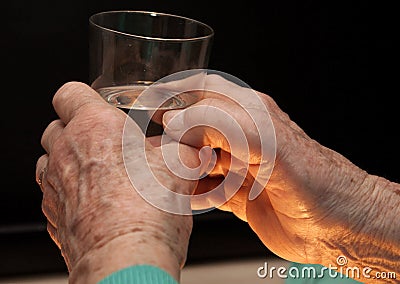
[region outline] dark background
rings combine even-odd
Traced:
[[[0,275],[30,272],[57,271],[64,269],[61,257],[45,231],[45,220],[41,212],[41,192],[34,180],[35,162],[44,153],[40,145],[40,137],[47,124],[56,117],[51,106],[52,96],[63,83],[73,80],[88,82],[88,17],[95,12],[117,9],[146,10],[176,14],[200,20],[214,28],[215,36],[209,68],[229,73],[240,78],[256,90],[269,94],[286,113],[315,140],[339,152],[367,171],[398,182],[400,178],[397,162],[400,156],[399,121],[396,100],[397,91],[393,39],[399,35],[394,26],[394,7],[362,1],[346,1],[344,5],[334,0],[323,4],[318,1],[202,1],[92,1],[30,1],[25,0],[2,3],[1,31],[2,107],[0,124],[2,137],[0,223]],[[220,215],[218,219],[206,214],[196,221],[188,263],[213,259],[268,254],[245,223],[235,220],[228,215]]]

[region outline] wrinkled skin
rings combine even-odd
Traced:
[[[166,132],[169,136],[183,143],[200,148],[206,145],[221,149],[217,165],[209,177],[202,180],[197,190],[201,193],[207,192],[221,182],[221,175],[226,177],[228,173],[235,170],[230,169],[232,154],[224,134],[229,137],[232,133],[222,133],[206,126],[191,128],[201,121],[216,121],[221,118],[219,110],[223,110],[239,123],[246,136],[250,148],[248,158],[249,168],[248,172],[234,172],[246,177],[241,189],[229,200],[218,208],[230,211],[250,225],[267,247],[280,256],[288,260],[305,263],[336,264],[335,258],[343,253],[340,248],[350,244],[349,252],[368,247],[362,233],[370,233],[369,224],[382,221],[378,215],[383,205],[369,198],[379,180],[386,184],[384,180],[367,174],[341,155],[321,145],[312,139],[282,111],[270,97],[261,93],[256,93],[262,103],[258,105],[246,106],[249,90],[236,85],[217,75],[208,75],[206,85],[208,90],[218,90],[218,92],[204,92],[199,102],[183,110],[170,111],[164,114],[164,122]],[[266,115],[264,108],[267,108],[275,129],[276,139],[276,158],[274,168],[269,180],[261,194],[254,200],[248,199],[249,189],[255,181],[257,170],[264,171],[260,165],[261,158],[259,148],[264,138],[259,136],[251,117],[244,111],[250,107],[256,110],[255,115]],[[245,95],[242,106],[230,98],[238,98]],[[236,152],[236,159],[243,154]]]
[[[207,91],[198,103],[183,110],[166,112],[163,117],[166,133],[180,143],[180,155],[185,165],[196,169],[201,161],[211,161],[209,153],[203,159],[197,150],[204,146],[220,148],[217,163],[208,176],[197,182],[177,178],[164,166],[157,140],[149,139],[142,145],[143,135],[133,122],[127,124],[131,138],[126,150],[129,157],[126,162],[136,180],[147,179],[147,173],[142,170],[144,155],[158,179],[167,188],[184,194],[209,192],[230,173],[245,178],[238,192],[226,202],[218,205],[220,209],[230,211],[250,225],[267,247],[281,257],[291,261],[328,265],[334,264],[338,255],[346,255],[350,266],[373,266],[375,271],[396,271],[400,254],[399,209],[399,185],[366,173],[339,154],[321,145],[309,137],[266,94],[256,93],[262,104],[239,105],[230,99]],[[38,160],[36,175],[43,191],[43,211],[49,221],[48,230],[54,241],[59,245],[70,271],[70,282],[94,283],[120,268],[141,263],[153,264],[166,270],[178,280],[180,270],[185,260],[192,221],[190,217],[168,214],[157,209],[142,199],[133,186],[125,170],[122,152],[122,133],[126,116],[120,111],[108,105],[89,87],[80,83],[68,83],[59,90],[54,98],[54,107],[61,119],[50,124],[43,135],[42,143],[47,153]],[[265,137],[259,137],[257,129],[245,110],[252,109],[256,117],[266,115],[265,106],[272,120],[276,137],[276,159],[268,184],[258,179],[257,173],[267,173],[259,147],[265,143]],[[205,126],[198,126],[184,133],[190,127],[206,121],[222,121],[229,131],[231,124],[219,116],[222,110],[235,119],[245,134],[249,149],[231,148],[222,133]],[[240,97],[249,91],[214,75],[208,75],[206,83],[231,97]],[[255,200],[248,199],[249,189],[254,183],[264,184],[261,193]],[[233,159],[249,165],[248,171],[231,167]],[[157,193],[158,184],[150,182],[147,188]],[[157,200],[164,200],[162,195],[153,194]],[[166,146],[176,146],[174,141]],[[360,279],[367,283],[371,279]],[[218,201],[210,198],[209,203]],[[190,204],[176,204],[184,207]]]
[[[191,216],[182,216],[165,213],[146,202],[134,189],[126,173],[122,152],[122,137],[126,116],[123,112],[109,105],[92,89],[82,83],[66,83],[56,94],[53,101],[54,107],[60,118],[49,125],[42,136],[42,144],[47,153],[39,159],[37,166],[37,177],[41,179],[41,187],[43,191],[43,211],[48,220],[48,230],[52,238],[60,248],[72,277],[88,270],[92,266],[102,267],[102,264],[91,264],[95,258],[97,262],[103,261],[111,268],[103,272],[98,270],[99,277],[120,267],[107,264],[108,260],[112,259],[112,255],[103,255],[113,250],[120,259],[119,250],[133,251],[137,259],[131,259],[126,263],[120,263],[122,267],[132,264],[147,263],[158,265],[170,272],[174,277],[179,278],[179,269],[185,262],[189,237],[192,226]],[[163,185],[172,190],[189,195],[196,185],[196,181],[183,181],[171,174],[162,163],[161,151],[154,139],[142,144],[137,141],[143,141],[143,134],[136,124],[128,121],[127,125],[133,138],[125,150],[129,157],[128,166],[141,169],[145,161],[143,153],[146,153],[148,162]],[[180,156],[188,167],[196,167],[198,163],[198,151],[183,144],[180,148]],[[160,185],[149,182],[148,187],[156,188]],[[160,254],[169,256],[163,260]],[[136,178],[145,173],[138,172]],[[45,166],[45,174],[40,173]]]

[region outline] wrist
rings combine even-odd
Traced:
[[[71,270],[69,279],[70,283],[97,283],[102,279],[114,272],[130,266],[146,264],[156,266],[166,271],[179,282],[181,265],[171,248],[166,244],[158,240],[156,236],[150,236],[146,234],[131,233],[126,235],[115,238],[102,246],[87,252],[76,264]]]
[[[400,229],[398,218],[400,211],[398,205],[400,201],[399,197],[400,185],[388,181],[383,178],[372,175],[365,175],[358,181],[353,180],[356,186],[347,190],[354,193],[344,194],[342,190],[340,193],[347,197],[338,202],[344,202],[344,206],[339,206],[340,210],[336,212],[338,222],[327,231],[327,238],[321,241],[322,260],[321,264],[327,266],[331,265],[340,268],[344,271],[348,268],[357,267],[361,270],[367,267],[373,269],[369,274],[370,278],[361,275],[359,280],[368,283],[377,280],[372,278],[378,272],[392,272],[399,273],[398,262],[400,258]],[[344,256],[347,262],[344,266],[338,264],[338,258],[340,256]]]

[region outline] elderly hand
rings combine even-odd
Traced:
[[[305,263],[315,263],[337,266],[336,259],[340,254],[346,256],[350,266],[365,264],[367,260],[374,260],[371,265],[377,270],[385,271],[393,271],[400,255],[399,224],[397,217],[399,213],[399,186],[378,177],[369,175],[339,154],[321,145],[306,135],[276,104],[271,97],[234,84],[217,75],[208,75],[206,81],[206,91],[199,102],[183,110],[170,111],[164,114],[164,122],[166,133],[177,141],[198,147],[206,145],[221,149],[216,166],[207,178],[202,180],[197,191],[203,193],[212,190],[214,186],[220,183],[230,192],[230,184],[226,182],[227,175],[242,176],[244,180],[238,192],[224,204],[220,204],[218,199],[208,199],[222,209],[231,211],[243,220],[247,221],[266,246],[278,255],[288,260]],[[249,190],[253,184],[261,182],[257,179],[257,171],[269,173],[271,166],[263,167],[264,162],[260,149],[263,143],[274,146],[273,133],[268,123],[255,125],[261,116],[267,116],[266,107],[272,120],[276,136],[276,158],[273,170],[268,183],[264,183],[264,189],[255,200],[248,199]],[[242,144],[243,151],[238,150],[234,153],[227,137],[232,136],[235,125],[239,125],[247,140],[247,144]],[[249,165],[248,170],[243,172],[243,167],[231,167],[234,160],[238,160]],[[259,98],[260,104],[247,103],[253,94]],[[267,128],[266,136],[260,136],[258,130]],[[215,129],[215,125],[221,125],[222,129]],[[248,155],[244,155],[248,146]],[[249,116],[251,110],[254,116]]]
[[[130,265],[141,264],[155,265],[165,270],[177,279],[186,258],[188,242],[192,226],[192,216],[174,215],[155,208],[141,197],[132,185],[125,169],[122,147],[122,139],[126,116],[122,111],[106,103],[93,89],[82,83],[66,83],[54,96],[53,105],[60,119],[52,122],[45,131],[42,138],[42,144],[47,153],[37,161],[36,178],[43,192],[42,209],[48,221],[48,232],[60,249],[70,272],[70,282],[95,283],[112,272]],[[126,162],[131,171],[135,171],[134,178],[157,193],[158,184],[151,179],[146,179],[148,175],[143,169],[146,161],[161,184],[176,193],[191,194],[196,185],[196,181],[183,180],[172,174],[163,163],[160,148],[152,141],[145,141],[142,132],[132,120],[128,119],[125,130],[130,136],[130,140],[124,147]],[[181,160],[187,167],[194,168],[199,164],[198,151],[188,146],[183,145],[179,147]],[[176,201],[166,199],[162,202],[171,203]],[[176,204],[176,206],[188,206],[188,204]],[[169,144],[176,147],[176,141]]]

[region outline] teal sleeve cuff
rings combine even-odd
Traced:
[[[124,284],[128,283],[153,284],[179,284],[170,274],[163,270],[157,267],[149,265],[138,265],[125,268],[115,272],[109,275],[97,284]]]

